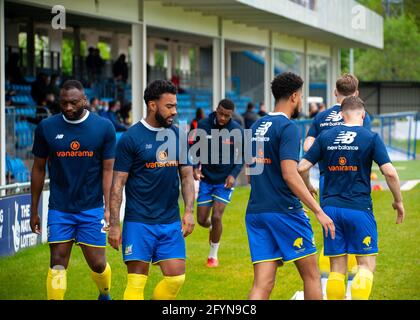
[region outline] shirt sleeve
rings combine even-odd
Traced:
[[[135,154],[133,141],[131,140],[129,135],[125,134],[120,138],[116,148],[116,153],[114,167],[114,171],[130,172],[133,163],[135,158]]]
[[[317,137],[319,138],[316,138],[313,144],[306,154],[302,157],[307,160],[314,165],[322,159],[321,144],[321,136]]]
[[[388,154],[386,147],[382,140],[377,133],[376,135],[375,133],[374,141],[374,145],[373,160],[379,165],[377,166],[381,166],[387,163],[390,163],[391,161]]]
[[[49,151],[48,144],[45,138],[42,122],[35,129],[33,148],[32,147],[32,152],[36,157],[43,158],[47,158],[49,155]]]
[[[116,133],[114,128],[112,124],[107,122],[107,126],[105,135],[105,139],[102,156],[104,161],[105,160],[109,159],[113,159],[115,158],[116,140]]]
[[[371,130],[371,119],[368,113],[366,112],[365,118],[363,123],[363,127],[369,130],[370,132]]]
[[[308,129],[307,137],[312,137],[316,138],[319,134],[318,127],[318,117],[315,117],[309,130]]]
[[[279,153],[279,157],[280,161],[285,160],[294,160],[297,162],[299,161],[300,143],[300,135],[298,127],[295,124],[291,123],[284,129],[280,137]]]

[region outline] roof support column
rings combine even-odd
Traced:
[[[218,37],[213,38],[213,50],[212,54],[213,70],[213,111],[217,108],[219,101],[225,97],[225,41],[223,37],[222,26],[223,22],[221,16],[218,19]]]
[[[146,53],[147,33],[147,29],[143,19],[143,1],[139,1],[140,10],[139,15],[139,19],[141,22],[132,24],[131,34],[132,44],[131,70],[132,78],[132,124],[135,124],[143,118],[146,114],[146,107],[143,102],[143,94],[147,84],[147,72],[146,67],[147,57]]]
[[[0,185],[6,185],[6,138],[5,99],[6,90],[5,85],[5,73],[3,70],[5,70],[5,19],[4,10],[5,2],[4,0],[0,0],[0,48],[3,48],[0,51],[0,71],[1,69],[0,76]],[[0,195],[2,197],[4,191]]]
[[[304,41],[304,47],[303,60],[302,58],[303,64],[303,79],[304,83],[303,90],[303,101],[302,112],[305,116],[309,114],[309,107],[308,100],[309,96],[310,78],[309,61],[308,46],[306,38]]]
[[[340,53],[340,49],[335,47],[331,47],[331,53],[328,66],[329,66],[328,71],[327,96],[327,107],[328,107],[334,104],[336,99],[334,94],[335,84],[339,76],[341,71],[340,60],[341,60]]]
[[[265,48],[265,53],[264,76],[264,102],[266,107],[268,111],[273,111],[274,105],[273,97],[271,93],[271,82],[274,77],[274,55],[273,40],[273,36],[272,31],[269,31],[269,46]]]

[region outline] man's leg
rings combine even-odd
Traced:
[[[146,284],[148,276],[149,268],[149,263],[141,261],[126,261],[127,269],[128,273],[127,278],[127,285],[124,294],[124,300],[144,300],[144,288]]]
[[[227,204],[219,201],[215,201],[213,207],[211,219],[211,225],[212,225],[209,236],[210,248],[207,265],[210,267],[218,267],[218,254],[219,244],[222,233],[223,228],[222,223],[222,217]]]
[[[197,221],[199,225],[205,228],[209,228],[211,225],[210,214],[212,207],[212,206],[197,205]]]
[[[109,297],[111,286],[111,269],[109,265],[106,260],[105,248],[100,247],[96,247],[85,245],[81,245],[82,251],[87,262],[89,266],[92,271],[91,275],[92,279],[95,283],[100,293],[100,300],[110,300],[110,295]]]
[[[254,268],[254,276],[253,285],[251,290],[249,294],[249,300],[268,300],[273,289],[275,284],[275,280],[277,268],[279,265],[278,261],[268,261],[266,262],[255,263],[253,266]]]
[[[376,255],[366,256],[357,256],[356,254],[356,258],[358,265],[358,270],[353,280],[351,290],[352,300],[368,300],[370,296],[373,284],[373,273],[376,267]]]
[[[345,296],[345,276],[347,272],[347,259],[348,259],[347,255],[341,255],[343,256],[330,257],[330,264],[331,268],[327,284],[327,300],[343,300]]]
[[[320,275],[317,263],[317,258],[315,254],[296,260],[295,264],[304,283],[304,300],[322,300],[322,292],[321,288]]]
[[[175,300],[185,280],[185,260],[181,259],[171,259],[159,262],[160,267],[164,277],[157,285],[154,290],[153,295],[153,300]]]
[[[50,243],[50,267],[48,273],[46,285],[47,287],[47,300],[63,300],[67,287],[67,283],[66,270],[68,266],[70,256],[73,244],[73,241],[66,241],[68,242],[54,243]]]

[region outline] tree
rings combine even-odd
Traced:
[[[378,80],[381,81],[403,81],[407,80],[420,81],[420,70],[418,67],[420,64],[420,34],[419,29],[413,16],[401,15],[403,16],[392,18],[387,18],[384,23],[384,50],[371,49],[365,50],[360,49],[356,50],[355,59],[355,72],[361,80],[368,81]]]

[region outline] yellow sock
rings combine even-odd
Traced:
[[[99,290],[101,295],[105,296],[109,295],[109,292],[111,288],[111,269],[109,263],[107,263],[106,266],[105,270],[101,273],[91,272],[91,276],[92,278]]]
[[[185,274],[177,276],[165,276],[163,280],[160,281],[155,288],[153,294],[153,300],[175,300],[175,299],[179,292],[185,280]]]
[[[124,300],[144,300],[144,288],[147,281],[148,276],[147,275],[141,274],[129,273],[127,277],[127,286],[124,293]]]
[[[358,268],[356,257],[354,254],[350,254],[346,257],[348,257],[348,265],[347,269],[349,274],[351,274],[355,275],[357,272],[357,266]]]
[[[369,270],[365,268],[361,267],[358,271],[353,280],[351,290],[352,299],[355,300],[368,300],[372,289],[373,281],[373,273]]]
[[[330,272],[327,284],[327,299],[330,300],[342,300],[344,299],[345,291],[345,285],[344,281],[345,279],[345,275],[340,273],[334,272]]]
[[[67,287],[66,269],[53,269],[49,268],[48,273],[46,284],[47,288],[47,299],[50,300],[63,300]]]
[[[319,255],[319,267],[321,274],[328,274],[330,271],[330,259],[324,255],[324,249],[322,249],[320,254]]]

